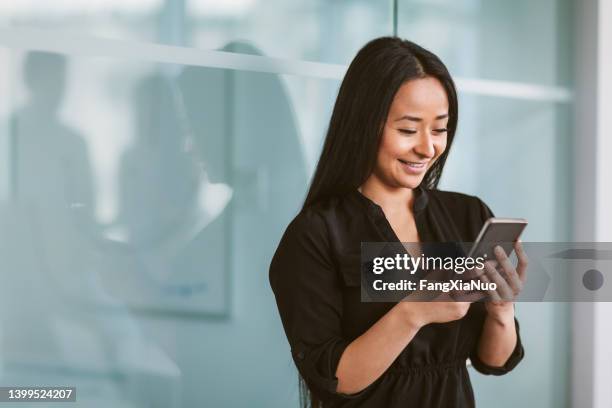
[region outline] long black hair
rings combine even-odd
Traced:
[[[455,85],[446,67],[437,56],[413,42],[396,37],[381,37],[368,42],[357,54],[350,64],[340,87],[329,125],[323,148],[303,206],[307,207],[321,199],[344,194],[357,189],[370,175],[374,168],[384,125],[392,102],[400,86],[409,80],[427,77],[433,77],[439,80],[446,92],[449,106],[447,130],[447,148],[426,173],[421,184],[423,187],[436,189],[457,128],[458,104]]]
[[[357,189],[369,176],[374,168],[384,125],[392,102],[400,86],[409,80],[427,77],[433,77],[439,80],[446,92],[449,106],[447,129],[447,148],[426,173],[421,184],[427,188],[436,189],[457,128],[458,112],[458,102],[454,83],[446,67],[436,55],[412,42],[395,37],[381,37],[368,42],[357,54],[351,63],[341,84],[329,125],[323,148],[303,206],[306,207],[324,198],[341,195]],[[300,377],[299,386],[301,407],[321,408],[321,401],[312,394],[304,380]]]

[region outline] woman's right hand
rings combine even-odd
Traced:
[[[471,302],[461,302],[455,301],[447,294],[441,294],[436,299],[427,301],[414,301],[407,299],[400,302],[400,307],[404,310],[406,317],[411,325],[417,326],[419,328],[431,323],[444,323],[461,319],[466,315],[469,309]]]
[[[406,297],[400,302],[400,306],[403,310],[410,324],[418,328],[431,323],[445,323],[463,318],[468,312],[471,302],[456,301],[453,297],[453,292],[431,291],[416,290]],[[443,281],[449,277],[446,272],[438,270],[428,271],[426,278],[431,281]]]

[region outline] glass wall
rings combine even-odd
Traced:
[[[492,93],[464,92],[460,95],[459,128],[440,188],[474,194],[484,199],[497,216],[513,217],[520,216],[530,221],[523,237],[525,241],[571,241],[573,179],[571,117],[569,102],[552,97],[529,98],[518,93],[511,98]],[[399,35],[413,40],[436,52],[448,65],[452,73],[462,78],[481,79],[527,85],[533,87],[551,86],[570,89],[571,62],[571,2],[562,0],[528,1],[411,1],[399,1]],[[512,407],[518,406],[559,407],[569,406],[570,319],[570,305],[563,303],[516,303],[516,315],[520,322],[526,356],[523,362],[503,379],[483,376],[472,370],[472,380],[478,405]]]
[[[393,6],[389,0],[357,0],[348,2],[316,0],[238,0],[219,1],[211,0],[103,0],[83,2],[78,0],[67,0],[42,2],[30,1],[6,2],[0,6],[0,22],[6,27],[25,29],[52,29],[83,38],[90,36],[127,41],[143,41],[161,44],[180,45],[202,49],[217,49],[232,41],[247,40],[255,44],[266,56],[332,63],[348,63],[360,47],[371,38],[392,33]]]
[[[523,1],[317,1],[243,0],[237,1],[169,0],[82,2],[64,0],[44,3],[25,1],[0,4],[0,62],[4,68],[0,83],[0,249],[3,281],[1,298],[0,384],[43,385],[69,384],[78,387],[78,407],[297,407],[297,376],[268,282],[268,265],[283,230],[297,212],[313,171],[345,65],[368,39],[395,33],[422,44],[441,56],[457,78],[460,90],[460,127],[441,187],[478,195],[500,216],[523,216],[531,220],[525,240],[569,240],[571,184],[569,106],[569,64],[569,0]],[[568,363],[568,311],[563,304],[518,304],[517,309],[526,350],[526,360],[503,380],[471,372],[479,405],[561,407],[567,405]]]

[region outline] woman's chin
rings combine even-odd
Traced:
[[[413,189],[417,188],[421,183],[423,179],[423,177],[406,178],[405,177],[400,180],[397,180],[397,185],[400,187],[406,188]]]

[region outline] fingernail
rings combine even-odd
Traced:
[[[501,247],[502,246],[497,245],[494,250],[495,250],[496,254],[501,255],[502,255],[503,251]]]

